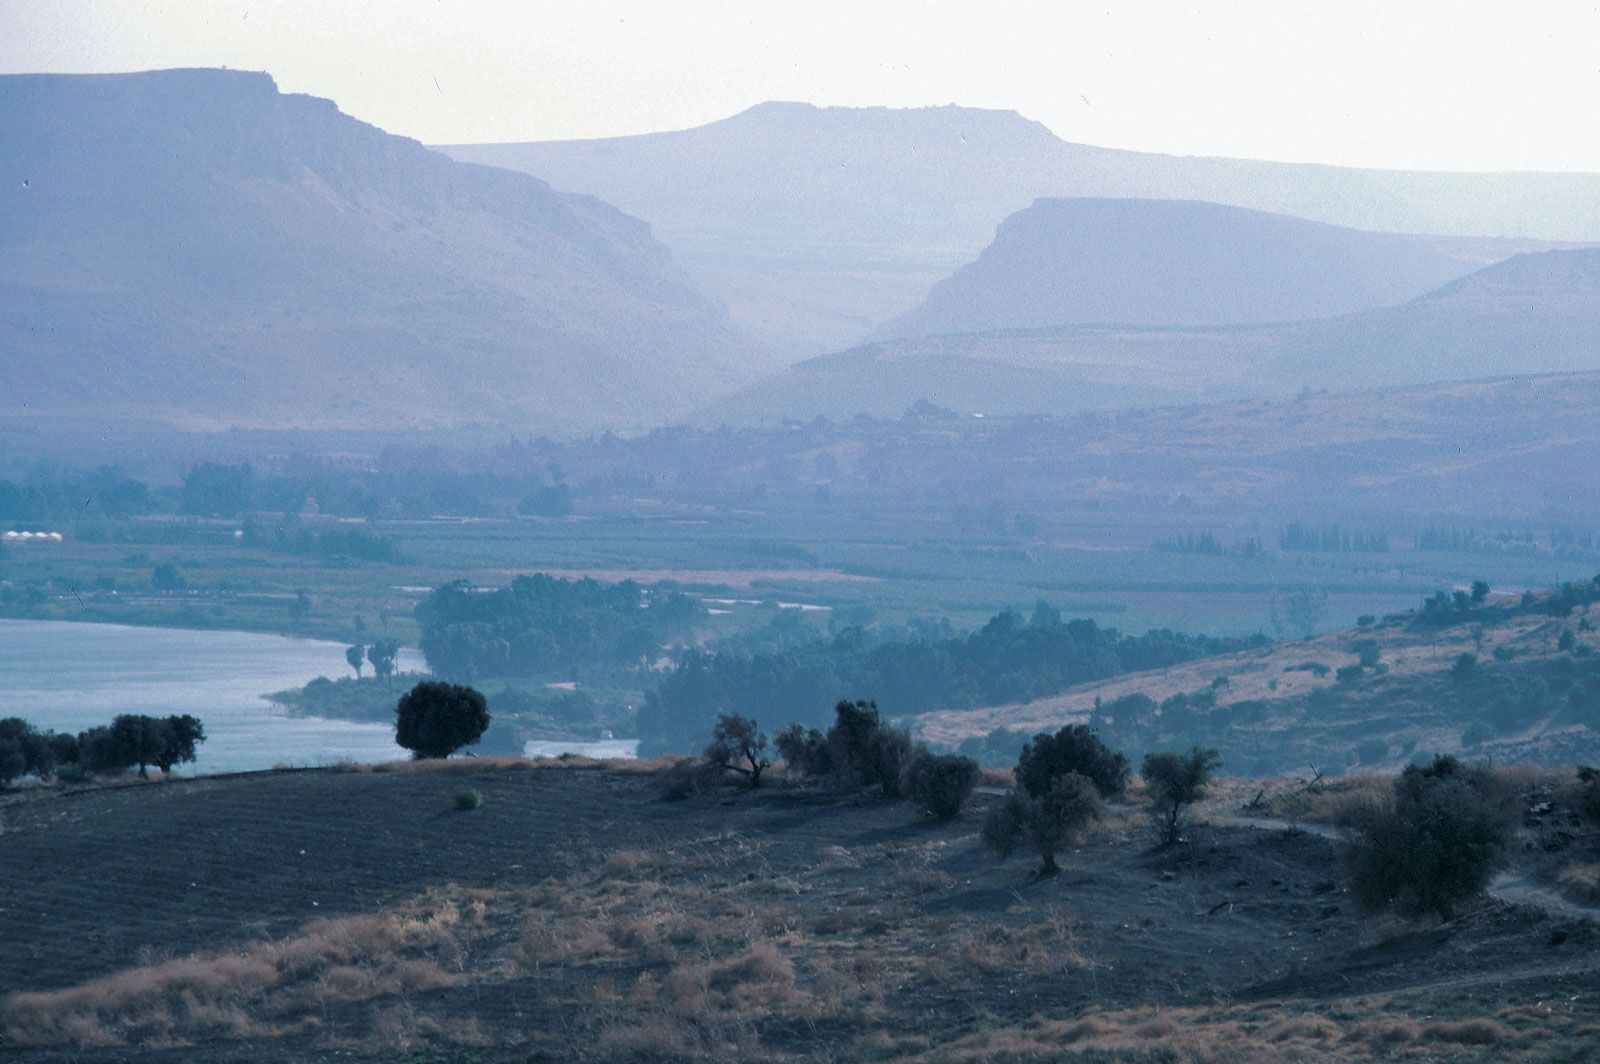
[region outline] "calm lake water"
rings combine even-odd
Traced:
[[[389,725],[291,718],[261,695],[304,684],[319,676],[350,675],[342,644],[249,633],[168,629],[68,622],[0,619],[0,717],[21,716],[39,727],[71,732],[109,722],[117,713],[192,714],[203,719],[207,735],[197,763],[185,771],[221,771],[269,768],[276,764],[319,765],[341,760],[380,761],[408,756],[392,742],[393,730]],[[422,670],[420,654],[402,651],[401,669]]]

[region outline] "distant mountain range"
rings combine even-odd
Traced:
[[[1528,253],[1485,268],[1402,305],[1320,320],[1282,324],[1164,328],[1116,325],[1086,325],[931,336],[881,342],[803,362],[714,405],[701,418],[732,423],[864,413],[894,415],[921,399],[966,413],[1050,413],[1247,398],[1303,389],[1349,390],[1477,378],[1600,369],[1600,249]]]
[[[1041,197],[1109,197],[1204,200],[1374,231],[1562,241],[1600,241],[1600,175],[1549,173],[1460,174],[1388,171],[1148,154],[1067,143],[1042,125],[1011,112],[962,108],[820,108],[800,103],[766,103],[724,120],[685,131],[597,140],[449,146],[441,149],[455,158],[525,171],[564,189],[595,194],[647,220],[710,291],[727,299],[734,315],[794,357],[856,344],[876,326],[918,304],[933,283],[974,258],[992,240],[999,222]],[[1538,246],[1516,241],[1451,242],[1445,250],[1481,265]]]
[[[461,163],[347,117],[326,99],[281,94],[266,74],[184,70],[122,75],[0,76],[0,370],[9,415],[158,419],[189,426],[347,427],[503,423],[527,432],[660,423],[750,376],[738,366],[747,342],[717,303],[697,290],[643,223],[591,197],[559,193],[529,176]]]
[[[1002,222],[993,241],[976,260],[934,286],[924,303],[877,330],[880,338],[1096,323],[1166,326],[1248,324],[1321,318],[1405,302],[1477,268],[1417,238],[1360,231],[1253,210],[1193,201],[1117,199],[1042,199]]]

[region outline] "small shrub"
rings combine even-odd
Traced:
[[[469,788],[456,795],[454,802],[455,809],[459,811],[470,811],[480,808],[484,801],[482,794],[474,788]]]
[[[1186,754],[1171,752],[1146,755],[1140,771],[1153,798],[1152,812],[1163,842],[1170,845],[1180,841],[1185,808],[1203,796],[1221,762],[1218,750],[1194,747]]]
[[[906,795],[941,819],[949,819],[958,815],[975,788],[981,774],[980,766],[973,759],[956,755],[936,755],[920,750],[907,767],[903,789]]]
[[[1338,668],[1335,674],[1336,682],[1347,684],[1359,680],[1365,673],[1366,667],[1359,663],[1352,663]]]

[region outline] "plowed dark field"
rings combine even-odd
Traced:
[[[1345,898],[1333,847],[1315,835],[1199,827],[1182,847],[1154,849],[1140,820],[1128,817],[1064,858],[1061,876],[1035,880],[1031,854],[998,863],[977,846],[978,809],[947,825],[922,822],[907,804],[777,787],[662,802],[653,779],[591,768],[451,771],[300,771],[142,785],[19,801],[0,808],[0,991],[54,990],[199,951],[242,952],[297,935],[309,920],[396,911],[432,888],[469,900],[442,976],[429,985],[332,994],[324,971],[316,1010],[263,991],[234,1004],[278,1028],[207,1029],[177,1018],[161,1037],[123,1033],[63,1046],[17,1035],[4,1050],[18,1060],[333,1060],[352,1056],[423,1061],[612,1059],[889,1060],[1077,1059],[1039,1056],[1037,1043],[1050,1023],[1098,1023],[1056,1043],[1094,1048],[1101,1060],[1366,1059],[1387,1051],[1532,1060],[1521,1048],[1594,1047],[1600,964],[1595,929],[1485,898],[1446,928],[1361,920]],[[1440,1020],[1493,1024],[1492,1043],[1453,1042]],[[1416,1032],[1386,1047],[1359,1032],[1378,1020],[1410,1023]],[[1266,1039],[1262,1029],[1329,1014],[1332,1026]],[[1537,1004],[1541,1042],[1520,1028],[1514,1010]],[[482,808],[458,813],[452,799],[469,785],[483,794]]]

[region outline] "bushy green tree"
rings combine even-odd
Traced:
[[[950,819],[958,815],[976,787],[981,774],[980,766],[972,758],[948,754],[938,755],[920,749],[913,757],[906,769],[903,789],[908,798],[922,806],[941,819]]]
[[[1000,807],[992,811],[985,822],[981,836],[984,845],[1002,859],[1008,857],[1021,845],[1031,845],[1041,857],[1039,876],[1053,875],[1060,870],[1055,855],[1062,846],[1080,837],[1086,828],[1105,817],[1105,807],[1095,783],[1079,773],[1071,772],[1053,778],[1049,790],[1036,797],[1019,787],[1010,793]]]
[[[190,763],[196,760],[198,744],[206,739],[202,722],[194,716],[185,714],[167,717],[163,724],[163,742],[153,762],[165,773],[169,773],[178,763]]]
[[[423,681],[400,698],[396,708],[396,744],[412,752],[415,759],[445,758],[454,752],[477,741],[488,728],[490,721],[485,696],[471,687],[436,681]]]
[[[191,714],[160,717],[138,714],[124,714],[115,718],[110,726],[90,729],[78,736],[79,761],[89,770],[96,772],[113,772],[137,767],[142,778],[148,776],[148,767],[153,764],[166,773],[178,764],[196,760],[198,746],[205,738],[202,722]]]
[[[42,779],[48,776],[55,764],[55,752],[49,734],[41,733],[23,718],[0,718],[0,788],[7,787],[15,780],[26,775],[36,775]]]
[[[1164,843],[1169,845],[1180,841],[1186,808],[1203,796],[1215,772],[1222,765],[1218,750],[1193,747],[1188,753],[1166,752],[1145,755],[1140,771],[1152,798],[1152,813]]]
[[[1509,801],[1488,770],[1470,766],[1443,755],[1427,766],[1409,765],[1396,780],[1390,801],[1380,806],[1352,811],[1342,821],[1348,835],[1344,857],[1351,881],[1351,894],[1362,911],[1373,913],[1392,909],[1410,920],[1435,913],[1444,921],[1452,920],[1456,905],[1481,893],[1506,861],[1513,825]]]
[[[1108,748],[1091,728],[1082,724],[1070,724],[1053,733],[1039,733],[1023,746],[1015,771],[1016,784],[1034,798],[1047,794],[1058,777],[1075,772],[1089,779],[1104,799],[1120,795],[1125,788],[1130,772],[1126,757]]]
[[[347,662],[355,672],[358,681],[361,675],[361,669],[366,657],[367,649],[363,644],[357,643],[347,647],[345,654]]]

